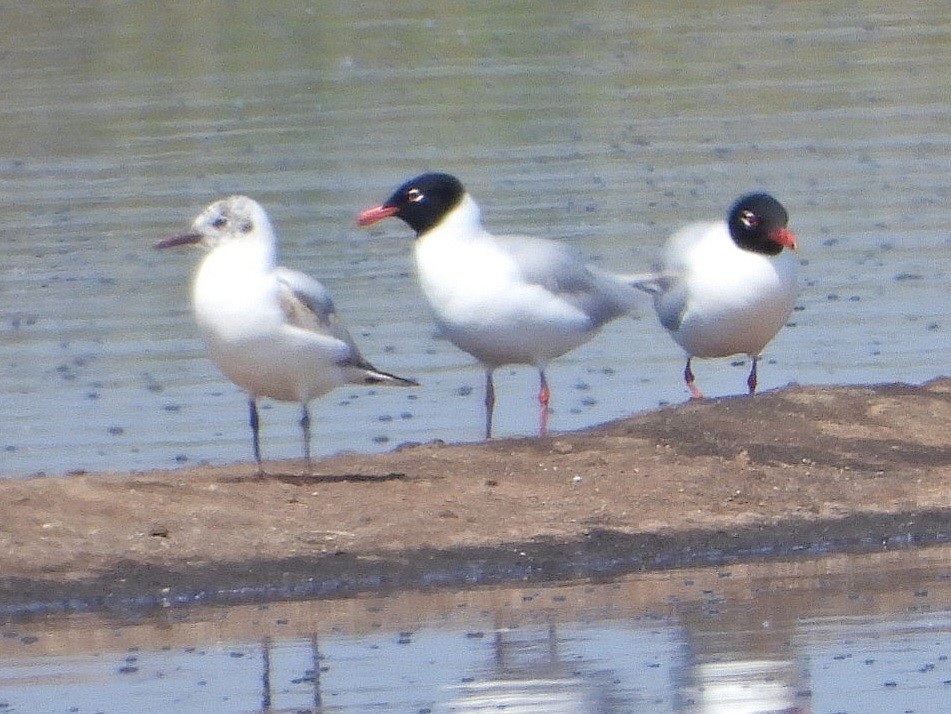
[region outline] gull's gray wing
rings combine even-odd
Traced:
[[[660,275],[653,281],[657,288],[653,293],[655,310],[663,327],[671,331],[677,331],[687,307],[689,296],[685,280],[675,275]]]
[[[280,285],[280,303],[288,324],[321,335],[335,338],[345,343],[358,355],[360,354],[350,335],[338,317],[330,292],[318,281],[300,272],[278,267],[274,272]]]
[[[605,272],[589,267],[580,253],[570,246],[551,240],[522,236],[505,236],[499,238],[500,244],[514,258],[522,276],[527,282],[539,285],[583,311],[595,325],[599,326],[633,309],[635,297],[632,286],[622,279]]]
[[[418,386],[415,381],[380,371],[365,359],[337,314],[329,290],[318,281],[303,273],[285,268],[276,268],[275,272],[280,288],[280,304],[288,324],[326,338],[333,338],[347,347],[346,355],[339,363],[349,368],[351,382],[361,384],[393,384],[401,386]]]
[[[671,331],[677,331],[686,308],[689,295],[684,281],[678,274],[667,272],[662,272],[631,277],[631,285],[653,296],[654,307],[662,326]]]

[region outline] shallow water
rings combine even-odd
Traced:
[[[7,623],[0,638],[0,711],[8,712],[360,712],[463,712],[494,711],[595,713],[622,712],[810,712],[939,714],[946,711],[951,679],[951,551],[946,546],[905,552],[646,574],[601,584],[567,583],[558,586],[429,593],[221,608],[173,609],[150,613],[119,612]]]
[[[5,476],[87,469],[139,469],[251,458],[244,399],[204,357],[187,305],[187,284],[198,253],[152,251],[155,240],[185,228],[204,204],[232,192],[248,193],[266,205],[283,240],[283,261],[323,279],[368,357],[383,369],[418,378],[417,390],[341,389],[315,403],[315,446],[321,452],[382,450],[405,441],[476,440],[481,430],[482,376],[470,358],[435,336],[412,273],[409,231],[395,220],[365,232],[352,223],[357,211],[386,197],[401,180],[429,168],[459,174],[482,205],[490,229],[559,237],[613,270],[635,272],[649,268],[667,234],[687,220],[719,216],[737,194],[752,189],[770,189],[787,205],[801,243],[803,290],[796,313],[766,352],[760,384],[916,382],[947,372],[951,206],[947,76],[951,16],[941,2],[686,3],[675,6],[653,3],[418,3],[196,2],[167,6],[137,2],[48,2],[8,8],[0,25],[5,67],[0,76],[0,179],[4,200],[4,238],[0,247],[0,465]],[[639,315],[610,324],[599,338],[552,364],[553,430],[573,429],[684,398],[680,350],[662,333],[646,301]],[[498,375],[497,434],[525,434],[534,430],[536,377],[524,367]],[[300,454],[296,406],[276,405],[263,413],[265,456],[290,457]],[[746,367],[721,360],[697,365],[699,382],[709,396],[742,391]]]

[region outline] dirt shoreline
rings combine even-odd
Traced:
[[[299,462],[272,462],[267,479],[255,479],[252,464],[134,473],[85,474],[0,481],[0,619],[54,611],[350,595],[363,592],[613,576],[635,571],[949,543],[951,534],[951,378],[939,378],[921,386],[791,387],[759,395],[708,400],[659,409],[579,432],[555,434],[545,439],[506,439],[488,443],[407,445],[382,455],[344,454],[315,461],[313,476],[301,474]]]

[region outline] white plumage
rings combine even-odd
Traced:
[[[399,217],[418,233],[414,247],[419,283],[442,334],[482,363],[486,377],[486,439],[491,437],[494,402],[493,370],[505,364],[530,364],[539,371],[539,434],[546,433],[549,391],[545,374],[546,365],[553,359],[590,340],[605,323],[630,311],[638,300],[637,289],[624,278],[588,266],[578,252],[556,241],[522,236],[493,235],[484,228],[479,207],[454,176],[436,173],[421,175],[405,183],[383,204],[367,209],[358,216],[359,225],[368,225],[389,216]]]
[[[767,194],[753,194],[739,199],[731,209],[726,221],[691,224],[676,232],[666,244],[661,271],[639,285],[653,294],[655,310],[661,323],[688,355],[684,378],[693,397],[703,396],[695,386],[690,358],[714,358],[740,354],[749,354],[752,364],[748,384],[749,393],[754,393],[757,385],[757,362],[763,349],[784,325],[794,307],[798,291],[796,257],[788,248],[796,250],[796,239],[787,227],[788,217],[784,208]]]
[[[235,196],[212,203],[194,221],[191,232],[159,242],[159,249],[198,242],[210,249],[198,266],[192,285],[192,307],[210,356],[225,375],[248,393],[255,459],[261,467],[256,399],[265,397],[301,403],[304,456],[310,461],[309,402],[343,384],[416,385],[414,381],[381,372],[365,360],[338,317],[331,296],[323,285],[303,273],[277,266],[277,240],[267,214],[259,204],[245,196]]]

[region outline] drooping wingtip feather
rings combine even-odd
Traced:
[[[377,372],[385,378],[381,381],[388,383],[392,382],[394,387],[418,387],[420,383],[415,380],[407,377],[399,377],[394,374],[390,374],[386,372]]]
[[[663,283],[669,277],[663,273],[647,273],[624,275],[620,276],[622,281],[635,288],[651,294],[657,293],[663,289]]]
[[[376,384],[388,386],[413,387],[421,385],[417,381],[409,378],[404,378],[399,376],[373,369],[374,370],[367,370],[365,374],[365,384]]]

